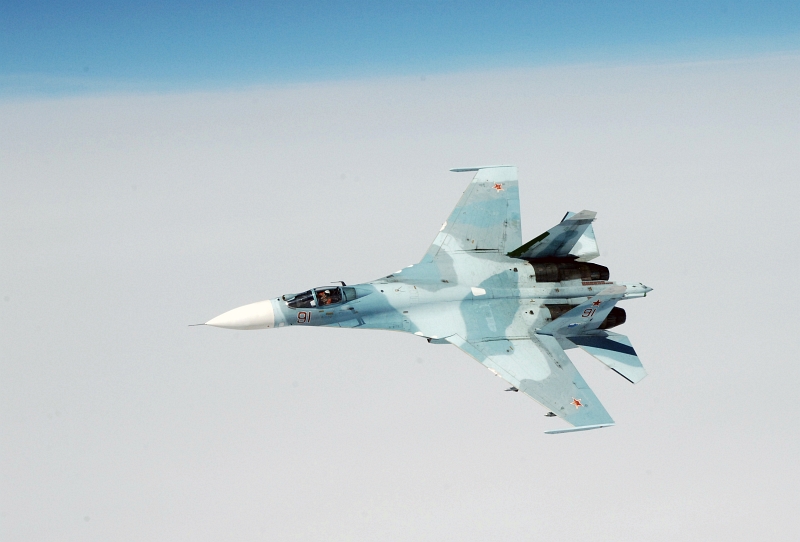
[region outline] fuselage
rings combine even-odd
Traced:
[[[526,261],[494,253],[464,254],[453,256],[447,263],[423,263],[410,266],[368,283],[314,288],[297,294],[290,294],[237,308],[209,321],[207,325],[238,329],[262,329],[292,326],[323,326],[404,331],[434,340],[465,332],[470,320],[467,315],[480,313],[485,324],[484,334],[502,334],[504,326],[515,318],[524,317],[526,324],[532,331],[550,321],[565,309],[582,303],[615,282],[601,280],[569,280],[558,282],[537,282],[533,266]],[[640,284],[626,283],[629,297],[643,296],[650,289]],[[481,260],[481,266],[472,265],[475,259]]]
[[[257,329],[299,326],[316,326],[402,331],[426,338],[430,343],[454,345],[512,386],[508,390],[522,392],[548,408],[548,415],[562,417],[574,427],[548,431],[558,433],[608,427],[615,423],[564,352],[571,348],[581,348],[634,384],[647,374],[627,336],[608,330],[626,322],[626,312],[616,304],[626,298],[643,296],[651,289],[641,284],[611,282],[609,268],[593,262],[600,254],[592,224],[597,214],[593,211],[567,212],[559,223],[523,245],[522,239],[517,171],[514,166],[489,166],[480,168],[459,168],[453,171],[476,171],[475,175],[419,262],[367,283],[323,286],[240,307],[208,321],[207,325],[238,329]]]

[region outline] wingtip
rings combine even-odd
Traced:
[[[464,167],[452,168],[448,171],[458,173],[463,172],[467,172],[478,171],[482,169],[500,168],[509,167],[515,167],[511,165],[488,165],[486,166],[480,166]]]
[[[583,210],[569,217],[570,220],[593,220],[597,217],[597,212],[589,210]]]
[[[615,425],[615,423],[607,423],[603,424],[599,424],[558,429],[544,431],[545,434],[557,434],[575,432],[603,428],[607,427],[611,427]]]

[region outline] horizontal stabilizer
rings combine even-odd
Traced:
[[[637,383],[647,375],[646,371],[632,346],[627,336],[607,331],[601,331],[586,335],[570,336],[566,338],[622,376],[632,383]]]

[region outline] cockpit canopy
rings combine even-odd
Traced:
[[[284,295],[282,298],[290,308],[309,308],[335,305],[356,299],[356,290],[352,287],[337,287],[329,286],[306,291],[301,293]]]

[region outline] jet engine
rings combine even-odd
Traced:
[[[606,318],[599,327],[599,329],[610,329],[625,323],[626,319],[626,313],[624,309],[615,306],[610,312]]]
[[[545,261],[529,260],[534,270],[535,276],[537,282],[559,282],[572,280],[593,281],[604,281],[609,279],[610,275],[608,267],[597,264],[573,261]]]
[[[601,329],[609,329],[624,324],[626,321],[626,313],[624,309],[615,306],[611,310],[608,315],[598,328]],[[555,320],[572,309],[579,305],[561,304],[546,304],[543,306],[550,311],[551,316],[551,320]]]

